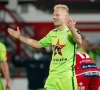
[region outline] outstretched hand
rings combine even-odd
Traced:
[[[11,90],[11,87],[10,82],[7,82],[6,86],[6,90]]]
[[[9,34],[18,39],[19,39],[21,34],[18,26],[17,29],[18,30],[16,30],[9,28],[7,29]]]
[[[76,21],[73,21],[71,17],[67,17],[69,18],[66,18],[66,24],[70,30],[73,30],[74,27],[75,29]]]

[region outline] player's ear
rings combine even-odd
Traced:
[[[65,20],[68,21],[69,19],[69,15],[66,14],[65,16]]]

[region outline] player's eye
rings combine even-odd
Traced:
[[[58,16],[59,16],[59,14],[55,15]]]

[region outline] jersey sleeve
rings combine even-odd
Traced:
[[[1,44],[0,47],[0,61],[4,61],[7,60],[7,53],[6,50],[7,52],[6,48],[4,44]]]
[[[69,34],[69,38],[68,36],[70,42],[72,43],[76,43],[70,30]],[[80,32],[77,28],[76,31],[79,35],[80,33]]]
[[[40,45],[43,47],[47,47],[51,45],[52,44],[51,33],[50,31],[46,36],[39,41]]]
[[[71,43],[75,43],[75,41],[72,35],[71,31],[70,30],[68,37],[68,38]]]

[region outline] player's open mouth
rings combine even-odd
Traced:
[[[54,20],[55,24],[57,21],[58,20]]]

